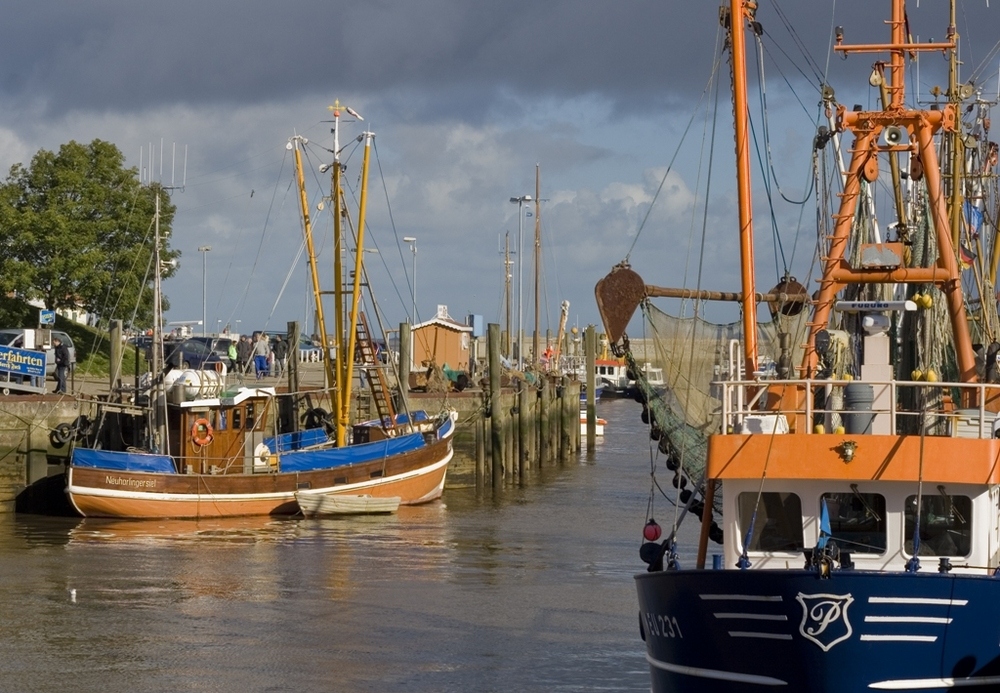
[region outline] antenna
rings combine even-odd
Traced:
[[[181,183],[178,186],[175,178],[176,164],[176,143],[171,144],[171,180],[169,185],[163,185],[164,149],[164,141],[161,137],[160,148],[159,175],[156,179],[164,190],[179,190],[183,192],[186,186],[186,179],[188,152],[188,145],[184,145]],[[140,149],[139,163],[140,183],[150,185],[154,180],[154,173],[157,167],[156,160],[156,152],[151,141],[147,146],[148,150]]]

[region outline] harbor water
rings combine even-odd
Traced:
[[[447,489],[442,501],[419,507],[401,507],[397,515],[328,519],[252,519],[201,521],[115,521],[12,515],[0,517],[0,588],[3,610],[0,644],[0,688],[11,691],[191,691],[248,693],[252,691],[649,691],[649,673],[639,632],[633,574],[643,569],[637,554],[649,489],[649,455],[638,403],[629,401],[599,402],[597,413],[608,421],[605,438],[570,464],[544,469],[524,488],[508,489],[496,497],[473,486]],[[668,504],[659,499],[657,510],[669,524]]]

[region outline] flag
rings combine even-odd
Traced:
[[[959,249],[959,259],[962,269],[969,269],[976,259],[976,255],[964,244],[960,242]]]
[[[975,239],[979,237],[979,233],[983,222],[983,212],[970,201],[966,200],[963,205],[964,219],[966,225],[969,231],[969,237]]]
[[[827,503],[825,497],[821,498],[820,530],[820,534],[817,546],[821,550],[826,548],[828,539],[832,537],[832,533]]]

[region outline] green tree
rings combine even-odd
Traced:
[[[105,319],[120,318],[128,324],[149,325],[152,319],[153,248],[156,196],[160,196],[161,259],[166,263],[180,254],[169,249],[170,230],[175,208],[161,188],[141,186],[136,168],[124,168],[124,156],[114,144],[98,140],[85,145],[72,141],[61,146],[57,153],[39,150],[26,169],[21,163],[13,166],[6,181],[0,184],[0,290],[30,299],[41,299],[49,309],[80,307]],[[165,278],[175,271],[168,264],[164,271]]]

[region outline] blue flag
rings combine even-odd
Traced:
[[[828,539],[832,536],[828,507],[825,497],[821,499],[820,528],[820,537],[817,545],[819,549],[825,549],[827,544]]]

